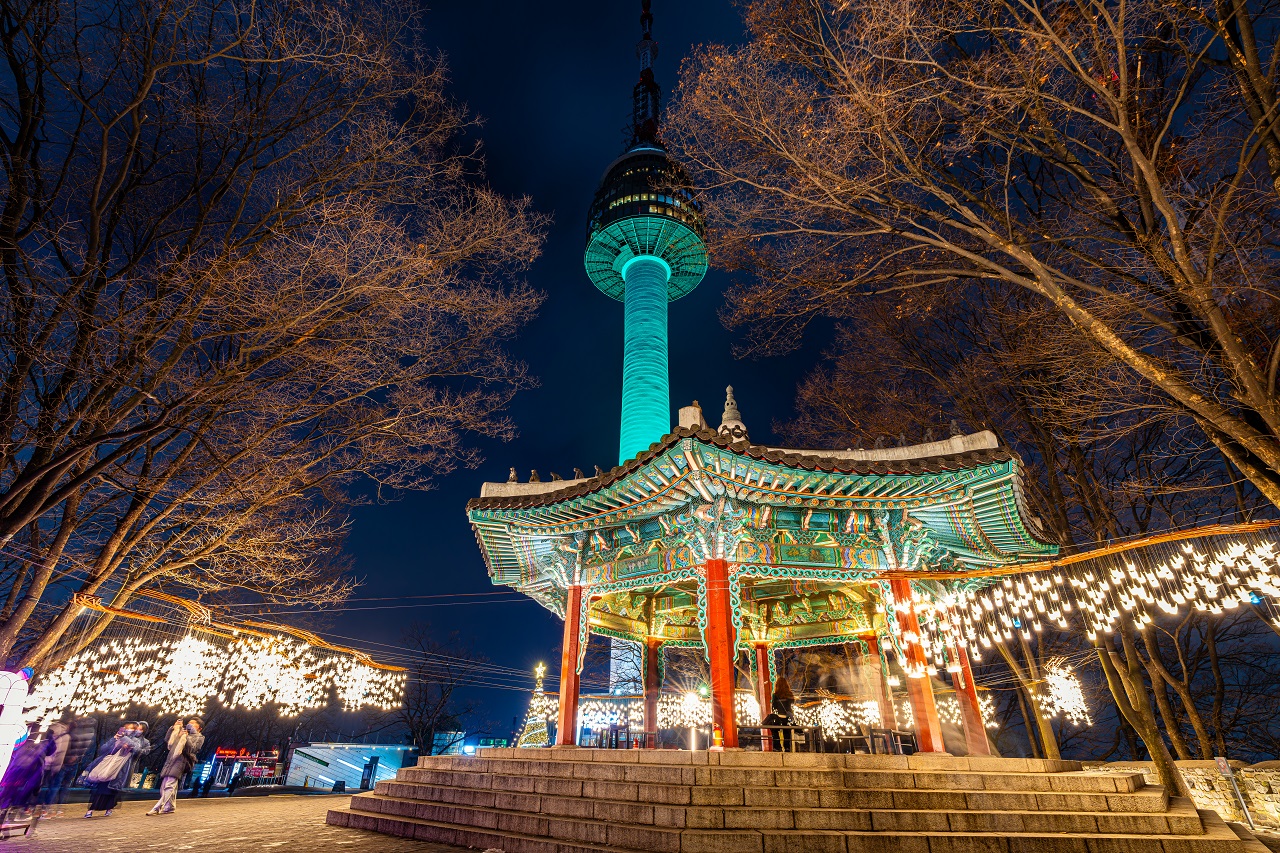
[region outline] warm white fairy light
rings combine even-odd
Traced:
[[[796,706],[793,710],[794,717],[800,725],[820,727],[825,737],[838,737],[858,734],[861,727],[876,727],[880,726],[879,707],[878,702],[824,698],[815,703],[803,706]]]
[[[1280,599],[1280,553],[1275,542],[1241,538],[1225,542],[1185,543],[1157,565],[1143,565],[1139,554],[1126,559],[1102,557],[1073,569],[1056,569],[1007,578],[992,587],[955,594],[925,631],[941,636],[943,625],[959,625],[962,642],[974,659],[981,659],[981,650],[1020,638],[1029,640],[1045,627],[1067,629],[1073,614],[1079,614],[1089,640],[1113,633],[1125,619],[1141,631],[1160,616],[1172,616],[1193,609],[1215,615],[1237,609],[1242,605]]]
[[[599,697],[597,698],[583,698],[579,704],[579,720],[583,728],[597,731],[615,726],[624,726],[630,728],[640,728],[643,724],[643,701],[627,697]]]
[[[76,714],[115,713],[136,705],[160,707],[183,714],[203,714],[212,696],[228,706],[254,709],[274,702],[284,716],[295,716],[302,710],[323,704],[332,689],[347,710],[369,705],[389,709],[400,704],[405,681],[404,673],[374,668],[348,655],[335,653],[323,658],[310,645],[285,636],[262,637],[244,634],[226,642],[193,631],[180,638],[160,640],[122,636],[95,642],[58,669],[41,677],[28,702],[43,726],[68,708]]]
[[[183,715],[200,714],[206,709],[208,696],[216,694],[228,657],[228,649],[189,632],[169,649],[168,660],[165,666],[163,679],[155,685],[156,694],[151,703]]]
[[[793,717],[797,725],[819,727],[826,738],[858,734],[861,728],[879,727],[881,723],[878,701],[835,697],[824,698],[816,702],[793,706]],[[579,719],[583,729],[600,730],[616,724],[639,729],[643,724],[644,702],[642,697],[604,695],[582,697],[579,701]],[[666,693],[659,698],[657,726],[661,729],[707,728],[712,724],[711,699],[692,691],[685,693]],[[558,707],[558,697],[534,690],[519,741],[522,746],[546,746],[546,723],[555,718]],[[760,725],[759,705],[755,696],[745,690],[734,693],[737,725],[749,727]],[[937,701],[939,716],[945,722],[962,725],[959,707],[955,696],[940,696]],[[913,717],[909,700],[905,697],[895,700],[897,723],[900,728],[912,729]],[[994,703],[988,695],[979,694],[979,704],[985,728],[996,729]]]
[[[1070,722],[1079,725],[1090,725],[1092,721],[1088,709],[1081,684],[1074,672],[1062,658],[1054,658],[1047,662],[1043,671],[1044,683],[1048,693],[1046,706],[1052,716],[1061,716]]]
[[[710,726],[712,722],[711,705],[709,698],[700,696],[692,691],[684,694],[664,694],[659,699],[657,712],[659,729],[671,729]]]
[[[640,697],[603,695],[582,697],[579,701],[579,721],[584,729],[600,730],[615,724],[639,729],[644,724],[644,699]],[[659,728],[682,729],[693,727],[706,727],[712,725],[712,708],[710,698],[691,691],[686,693],[666,693],[659,698],[657,711]],[[759,703],[755,696],[747,691],[737,691],[735,695],[735,720],[740,727],[760,725]],[[552,719],[558,706],[558,698],[534,692],[526,717],[526,729],[531,722]]]
[[[953,695],[937,697],[935,702],[938,718],[941,723],[959,726],[963,726],[963,716],[959,703]]]
[[[340,654],[332,654],[325,661],[320,671],[333,685],[337,699],[342,703],[344,710],[355,710],[361,707],[376,707],[387,710],[400,706],[407,674],[376,668],[349,656]]]
[[[738,691],[735,695],[735,718],[739,726],[753,726],[760,725],[761,721],[760,706],[757,698],[754,694]]]
[[[996,719],[996,711],[994,699],[985,693],[980,693],[978,696],[979,709],[986,729],[996,730],[1000,727]]]
[[[314,651],[307,644],[285,637],[255,637],[247,638],[233,644],[220,697],[228,707],[254,709],[275,701],[285,716],[294,716],[303,710],[320,706],[325,699],[317,672],[320,663]]]

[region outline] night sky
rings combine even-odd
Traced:
[[[590,473],[596,463],[606,470],[615,465],[620,401],[622,306],[597,291],[584,274],[582,257],[586,211],[605,167],[620,153],[639,67],[633,52],[639,33],[640,1],[523,3],[512,0],[443,0],[427,9],[427,41],[447,54],[453,80],[452,91],[485,121],[481,131],[491,185],[509,195],[527,195],[556,221],[528,280],[548,296],[542,311],[513,347],[542,384],[518,398],[511,411],[521,433],[512,443],[482,443],[486,459],[478,470],[462,470],[442,479],[434,491],[409,495],[393,504],[359,508],[348,547],[364,583],[356,597],[403,596],[494,591],[464,513],[467,500],[478,495],[482,481],[505,481],[513,464],[524,481],[535,467],[545,481],[552,470],[567,478],[576,466]],[[787,359],[740,361],[731,356],[735,337],[716,318],[728,276],[713,268],[695,293],[670,305],[672,405],[673,409],[699,399],[712,425],[718,424],[726,385],[731,383],[754,441],[771,441],[770,421],[789,415],[796,382],[816,358],[816,346]],[[550,657],[560,638],[561,622],[537,604],[525,602],[347,611],[336,619],[331,632],[368,641],[396,644],[405,625],[420,619],[442,634],[456,630],[492,663],[527,669]],[[665,95],[673,88],[680,62],[696,44],[740,41],[742,26],[729,0],[655,1],[654,37],[661,48],[654,70]],[[487,688],[474,694],[500,737],[527,704],[527,693]],[[398,603],[390,602],[351,603],[351,607]]]

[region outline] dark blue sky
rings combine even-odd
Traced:
[[[586,210],[605,167],[620,153],[638,67],[633,48],[639,36],[640,1],[525,3],[512,0],[443,0],[427,10],[427,40],[448,54],[454,92],[485,120],[482,132],[490,182],[505,194],[530,196],[537,207],[555,217],[543,254],[529,273],[531,284],[548,294],[543,311],[513,346],[542,384],[518,399],[511,412],[521,431],[513,442],[484,444],[486,460],[478,470],[459,471],[439,482],[437,489],[357,512],[348,548],[365,583],[356,596],[402,596],[493,591],[463,509],[485,480],[505,480],[512,464],[526,480],[530,468],[569,476],[573,468],[611,467],[616,461],[620,399],[622,307],[593,288],[582,267]],[[735,361],[730,351],[735,337],[717,322],[727,275],[713,269],[696,292],[670,306],[672,408],[698,398],[712,423],[718,423],[725,384],[732,384],[754,440],[770,440],[770,421],[789,413],[796,382],[815,357],[813,350],[785,360]],[[533,602],[347,612],[337,619],[332,631],[370,641],[397,643],[404,626],[419,618],[441,633],[457,630],[495,664],[531,669],[539,659],[549,663],[562,623]],[[665,95],[674,85],[680,63],[695,44],[739,41],[741,24],[729,0],[655,1],[654,36],[661,48],[654,70]],[[523,713],[528,694],[489,689],[475,694],[501,735],[513,715]]]

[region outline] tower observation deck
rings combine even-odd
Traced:
[[[697,203],[687,190],[688,178],[669,156],[657,132],[661,92],[654,79],[651,62],[657,57],[657,44],[652,38],[651,0],[642,0],[642,37],[635,50],[641,65],[640,79],[633,91],[632,139],[627,150],[607,168],[589,211],[584,259],[587,275],[603,293],[624,303],[624,360],[619,462],[633,458],[670,432],[667,303],[688,294],[700,283],[707,269],[704,219]]]

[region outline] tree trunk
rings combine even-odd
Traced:
[[[78,521],[78,508],[84,492],[76,492],[64,503],[58,530],[41,559],[38,567],[23,595],[19,599],[16,607],[0,628],[0,660],[8,658],[21,631],[25,626],[41,600]]]
[[[1032,758],[1038,759],[1043,757],[1037,741],[1036,728],[1033,724],[1025,696],[1025,692],[1020,686],[1015,689],[1015,693],[1027,736]]]
[[[1211,615],[1207,621],[1205,641],[1214,682],[1214,690],[1211,711],[1211,720],[1214,730],[1214,737],[1221,757],[1228,757],[1223,730],[1223,713],[1225,701],[1225,682],[1221,669],[1216,640],[1217,628],[1217,619]]]
[[[1161,717],[1175,753],[1179,759],[1190,760],[1192,756],[1181,730],[1181,724],[1167,692],[1170,686],[1176,690],[1175,680],[1163,665],[1157,640],[1155,639],[1152,626],[1148,626],[1141,634],[1149,656],[1144,664],[1152,684],[1152,691]],[[1194,713],[1194,706],[1187,710],[1189,714]]]
[[[1011,651],[1002,643],[997,645],[1007,664],[1025,693],[1030,708],[1032,720],[1043,747],[1043,757],[1056,760],[1061,758],[1055,734],[1049,720],[1045,717],[1038,693],[1038,672],[1034,659],[1026,642],[1022,640],[1022,651],[1027,660],[1026,668],[1020,665]]]
[[[1180,646],[1178,646],[1178,637],[1189,623],[1195,611],[1190,611],[1180,624],[1172,639],[1178,649],[1180,670],[1182,674],[1180,678],[1174,678],[1164,665],[1158,644],[1149,632],[1144,634],[1151,666],[1158,668],[1161,674],[1178,696],[1197,739],[1200,759],[1207,760],[1212,759],[1212,747],[1207,727],[1191,692],[1191,674]]]
[[[1146,746],[1163,787],[1169,795],[1190,797],[1190,790],[1180,773],[1160,734],[1145,693],[1146,689],[1137,663],[1128,653],[1132,643],[1125,643],[1127,661],[1122,666],[1117,653],[1099,640],[1095,640],[1095,647],[1110,690],[1118,709]],[[1128,628],[1127,624],[1122,627],[1122,631]]]

